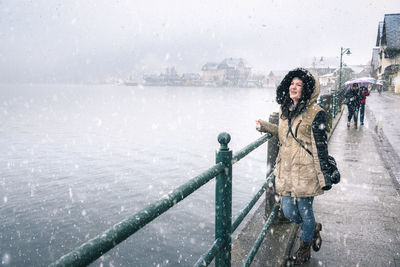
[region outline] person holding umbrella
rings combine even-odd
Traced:
[[[370,95],[370,94],[367,87],[363,86],[359,89],[361,89],[362,98],[360,104],[360,124],[363,125],[364,125],[364,115],[365,111],[366,97]]]
[[[358,83],[353,83],[351,89],[347,90],[345,94],[345,103],[347,104],[348,110],[348,118],[347,127],[350,127],[350,123],[352,119],[353,117],[354,119],[354,125],[357,130],[358,112],[360,107],[361,101],[363,97],[361,91],[358,86]]]

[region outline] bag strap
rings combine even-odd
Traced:
[[[313,157],[312,152],[304,146],[304,144],[297,139],[293,133],[291,125],[291,120],[289,119],[288,121],[289,131],[294,139],[298,142],[303,149]],[[296,129],[296,133],[299,126],[302,121],[301,119],[300,122],[297,124]]]

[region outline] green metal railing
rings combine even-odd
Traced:
[[[271,213],[262,229],[253,246],[250,252],[245,261],[244,266],[246,267],[250,266],[250,265],[254,258],[268,230],[276,216],[277,216],[280,206],[279,204],[275,204]]]
[[[186,183],[178,187],[166,196],[155,202],[110,228],[54,262],[49,266],[85,266],[91,263],[100,257],[169,209],[214,178],[216,176],[215,231],[215,241],[209,250],[200,257],[194,266],[208,266],[215,258],[215,266],[231,266],[231,236],[265,191],[274,178],[273,173],[268,177],[265,182],[246,207],[242,209],[232,222],[232,165],[269,140],[272,136],[267,133],[255,141],[233,155],[231,150],[228,147],[231,137],[228,133],[221,133],[218,137],[220,148],[216,155],[216,164],[198,176],[194,177]],[[249,266],[262,242],[268,228],[269,228],[279,209],[279,205],[275,205],[270,215],[246,260],[244,266]]]
[[[339,112],[344,100],[345,91],[346,91],[345,87],[342,87],[338,89],[340,90],[334,90],[332,93],[333,101],[332,106],[333,106],[332,110],[332,114],[333,118],[335,118]]]

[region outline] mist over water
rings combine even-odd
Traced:
[[[340,47],[350,47],[352,55],[343,59],[347,65],[369,64],[376,43],[378,26],[385,14],[398,13],[400,9],[400,2],[396,0],[379,1],[371,0],[343,0],[322,2],[317,0],[303,1],[290,1],[258,0],[250,2],[221,0],[217,2],[208,0],[202,1],[157,0],[137,1],[112,0],[62,1],[24,1],[2,0],[0,4],[0,82],[13,83],[100,83],[112,78],[126,80],[132,75],[142,78],[143,74],[158,74],[173,65],[179,73],[193,72],[201,73],[202,66],[208,62],[220,62],[226,58],[244,58],[252,68],[253,73],[267,75],[270,71],[287,70],[300,66],[309,67],[321,58],[337,59],[328,65],[334,68],[339,67]]]
[[[215,152],[219,146],[217,139],[219,133],[225,131],[231,134],[232,140],[229,146],[235,152],[261,136],[255,129],[255,120],[259,118],[267,119],[270,113],[278,110],[273,89],[210,88],[176,87],[136,87],[100,85],[0,85],[0,106],[0,213],[2,217],[0,228],[0,256],[4,266],[45,266],[81,244],[165,195],[170,191],[215,164]],[[214,236],[214,214],[215,182],[211,181],[150,224],[122,243],[96,262],[116,266],[191,266],[212,244]],[[235,165],[233,171],[233,212],[234,216],[250,200],[265,180],[266,164],[266,149],[264,145]]]

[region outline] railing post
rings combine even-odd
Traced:
[[[277,136],[273,136],[272,138],[268,140],[267,151],[268,151],[267,160],[267,176],[265,177],[269,177],[270,173],[273,171],[277,155],[278,155],[279,147],[279,141]],[[266,204],[265,207],[265,213],[266,217],[268,217],[270,212],[271,212],[273,207],[276,202],[275,197],[275,193],[274,186],[270,187],[269,185],[265,193]],[[270,115],[269,120],[269,122],[278,125],[279,123],[279,114],[278,112],[274,112]]]
[[[333,100],[332,104],[333,106],[333,114],[332,112],[333,118],[335,118],[338,112],[338,97],[337,90],[333,90],[332,92]]]
[[[222,133],[218,135],[218,141],[220,144],[220,148],[216,155],[216,163],[222,162],[225,166],[225,171],[217,175],[216,180],[216,200],[215,235],[215,240],[220,239],[224,240],[226,245],[217,254],[215,258],[215,267],[231,267],[231,236],[232,214],[232,151],[227,147],[231,139],[230,135],[227,133]]]

